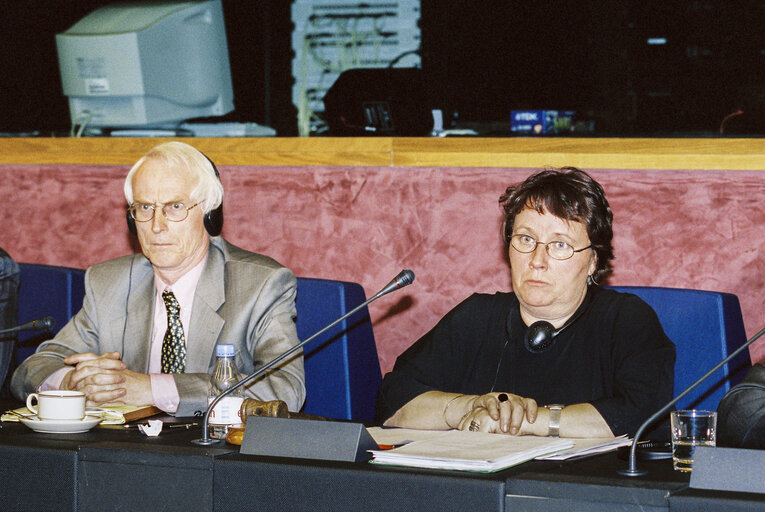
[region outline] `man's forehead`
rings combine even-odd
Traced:
[[[188,196],[196,185],[196,178],[185,166],[169,164],[157,159],[147,159],[135,173],[132,184],[135,195],[160,193],[164,195],[179,196]],[[179,197],[172,197],[168,199],[176,199]]]

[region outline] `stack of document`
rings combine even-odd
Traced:
[[[394,429],[397,433],[385,432],[389,429],[368,429],[378,444],[399,446],[389,450],[371,450],[374,459],[370,462],[377,464],[485,472],[492,472],[522,463],[540,456],[549,455],[574,448],[574,442],[570,439],[528,436],[515,436],[454,430],[424,434],[420,431],[413,431],[405,429]],[[398,439],[390,438],[395,434]]]
[[[631,444],[631,440],[626,436],[611,438],[564,439],[532,436],[516,436],[457,431],[433,431],[393,428],[372,427],[367,430],[381,449],[371,451],[373,458],[372,463],[392,465],[488,472],[496,471],[534,459],[559,461],[612,451]]]

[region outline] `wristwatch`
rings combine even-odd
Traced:
[[[565,406],[561,404],[552,404],[544,406],[549,410],[548,435],[547,435],[551,437],[559,437],[560,419],[561,411]]]

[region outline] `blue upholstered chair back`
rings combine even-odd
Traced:
[[[381,380],[381,372],[368,309],[364,308],[304,347],[307,396],[303,412],[331,418],[372,421],[374,417],[374,405]],[[21,278],[18,302],[18,320],[22,323],[48,315],[53,316],[56,322],[54,333],[20,333],[16,359],[18,363],[33,353],[39,343],[52,337],[81,307],[84,295],[84,270],[36,264],[20,264]],[[365,293],[360,285],[355,283],[298,277],[297,307],[298,315],[296,324],[299,338],[303,340],[365,301]]]
[[[731,353],[747,341],[738,297],[732,294],[698,290],[655,287],[614,286],[608,287],[617,291],[635,294],[649,304],[656,312],[666,334],[676,344],[676,357],[674,392],[675,396],[684,390]],[[743,378],[744,370],[750,366],[749,353],[744,351],[676,404],[677,410],[690,408],[716,410],[718,403],[729,388]]]
[[[368,311],[366,307],[304,346],[305,375],[307,392],[304,413],[339,419],[352,419],[358,421],[372,421],[374,417],[374,406],[381,379],[379,361]],[[308,278],[298,278],[297,297],[297,324],[298,337],[302,341],[366,300],[363,288],[356,283]]]
[[[20,263],[20,284],[18,300],[18,323],[25,323],[46,316],[52,316],[56,324],[52,333],[20,332],[18,336],[19,342],[16,352],[16,359],[18,364],[34,352],[39,343],[54,336],[81,307],[85,293],[84,286],[84,270],[39,264]]]

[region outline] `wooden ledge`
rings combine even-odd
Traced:
[[[765,139],[719,139],[557,138],[406,138],[370,137],[366,138],[197,138],[171,139],[149,138],[6,138],[0,144],[0,164],[131,165],[151,147],[167,140],[184,140],[200,149],[219,165],[264,166],[381,166],[404,167],[518,167],[527,168],[572,165],[588,169],[658,169],[765,170]]]

